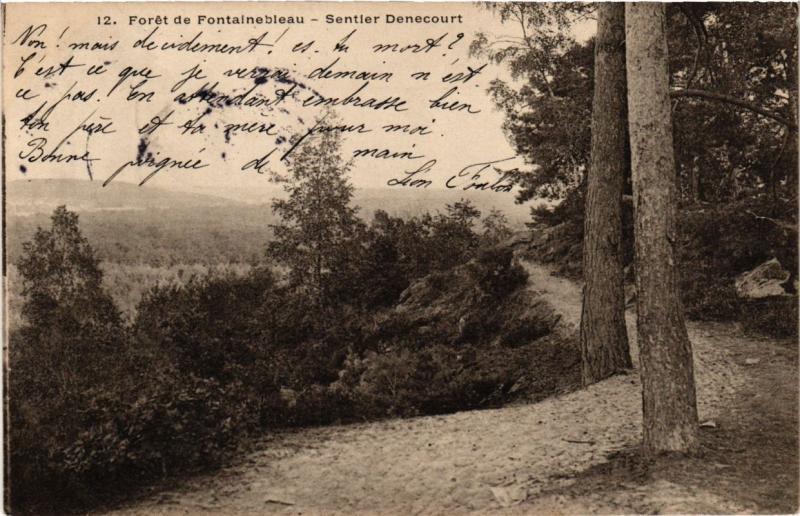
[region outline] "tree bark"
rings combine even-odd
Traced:
[[[591,167],[588,177],[585,211],[583,260],[585,281],[580,332],[583,385],[589,385],[631,367],[631,362],[625,320],[625,305],[622,242],[622,197],[628,160],[626,156],[627,123],[624,38],[625,34],[624,3],[604,3],[599,5],[597,13],[598,25],[595,47],[595,77],[592,119]]]
[[[698,447],[698,427],[692,353],[679,296],[678,273],[675,262],[677,195],[669,89],[665,7],[664,3],[628,3],[626,7],[626,46],[629,119],[634,190],[638,338],[643,396],[643,447],[646,454],[665,452],[692,452]]]

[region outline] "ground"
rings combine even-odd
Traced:
[[[685,513],[796,512],[798,487],[797,352],[794,342],[783,343],[742,335],[734,325],[689,323],[689,333],[694,349],[699,414],[702,424],[702,454],[689,458],[666,457],[646,463],[637,453],[641,424],[641,393],[636,370],[584,389],[537,403],[446,415],[294,431],[266,437],[255,452],[219,473],[191,480],[177,488],[118,511],[123,514],[230,514],[279,512],[289,514],[455,514],[471,512],[528,513]],[[530,288],[538,289],[562,316],[562,325],[575,328],[580,318],[580,288],[572,282],[554,277],[540,265],[527,264]],[[634,313],[627,314],[634,363],[638,363]]]

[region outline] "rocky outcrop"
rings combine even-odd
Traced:
[[[386,314],[381,322],[381,340],[386,340],[391,334],[413,336],[421,342],[435,342],[452,345],[462,343],[499,345],[513,347],[527,344],[552,332],[559,321],[559,315],[536,293],[522,284],[511,291],[499,296],[485,290],[476,271],[477,265],[474,261],[445,272],[437,272],[413,282],[403,293],[396,307]]]
[[[776,258],[772,258],[753,269],[738,276],[735,281],[736,290],[738,295],[743,298],[758,299],[767,297],[788,295],[783,285],[789,278],[791,274],[780,263]]]

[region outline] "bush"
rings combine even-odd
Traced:
[[[788,271],[797,271],[797,233],[788,231],[772,218],[774,210],[785,220],[791,220],[791,213],[762,199],[748,199],[720,206],[699,208],[683,212],[681,218],[681,237],[679,255],[682,270],[681,285],[683,303],[689,317],[697,319],[739,320],[749,329],[775,336],[796,334],[796,311],[790,307],[797,304],[796,297],[783,300],[749,300],[738,297],[735,288],[735,278],[775,256]]]
[[[420,399],[431,385],[421,386],[423,366],[428,367],[432,364],[422,364],[420,354],[407,349],[402,350],[392,350],[379,354],[374,352],[368,353],[361,365],[362,369],[355,391],[357,398],[362,405],[368,406],[370,412],[379,416],[414,416],[419,414]]]
[[[497,299],[504,298],[526,283],[528,275],[521,265],[514,260],[513,250],[506,247],[489,247],[481,250],[469,269],[472,276],[482,291]]]
[[[135,350],[128,341],[121,341],[107,363],[111,378],[98,381],[100,376],[59,367],[47,370],[31,369],[28,360],[12,360],[10,408],[11,412],[11,505],[15,512],[44,512],[81,510],[112,501],[115,497],[168,476],[218,464],[258,423],[260,399],[240,382],[222,383],[215,379],[206,379],[175,369],[165,355],[146,350]],[[97,350],[80,358],[89,362],[108,351]],[[19,336],[13,336],[11,346],[25,345]],[[54,395],[38,396],[47,392],[58,392]],[[64,380],[71,386],[64,390]]]
[[[551,309],[524,286],[528,276],[508,249],[490,247],[480,251],[475,259],[466,264],[446,271],[436,272],[416,281],[404,292],[398,305],[384,314],[376,328],[365,340],[377,342],[378,346],[364,354],[350,353],[344,361],[337,381],[330,387],[346,397],[364,417],[408,416],[445,413],[499,405],[521,396],[543,396],[576,385],[579,368],[579,354],[576,347],[551,337],[558,319]]]
[[[428,415],[499,406],[520,398],[541,399],[553,394],[570,390],[580,385],[580,353],[573,341],[550,336],[513,349],[496,346],[464,346],[456,348],[441,344],[432,345],[420,350],[394,349],[381,353],[370,353],[363,359],[350,359],[341,373],[341,379],[332,387],[359,407],[359,413],[371,417]]]
[[[64,451],[60,461],[66,473],[80,479],[94,489],[111,481],[118,482],[144,481],[179,471],[217,464],[241,436],[254,428],[258,411],[248,403],[247,396],[242,394],[242,384],[222,386],[218,381],[187,376],[177,381],[164,378],[141,391],[132,403],[116,397],[98,396],[85,411],[96,423],[81,433],[76,441]]]
[[[742,301],[740,319],[746,330],[766,335],[775,338],[797,337],[798,333],[798,296],[775,296],[766,298]]]
[[[736,319],[740,315],[741,302],[736,292],[733,278],[723,277],[706,270],[686,269],[681,277],[682,283],[682,300],[686,314],[690,319],[699,320],[727,321]]]

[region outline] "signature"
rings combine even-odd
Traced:
[[[519,168],[505,169],[497,164],[514,160],[517,156],[467,165],[446,180],[445,186],[450,189],[489,191],[501,193],[512,192],[515,183],[514,178]],[[402,177],[387,180],[387,186],[399,186],[415,188],[426,188],[432,185],[433,181],[424,177],[431,172],[437,163],[437,159],[431,159],[415,169],[403,172]],[[497,178],[492,178],[482,175],[488,171],[494,172],[500,176]]]

